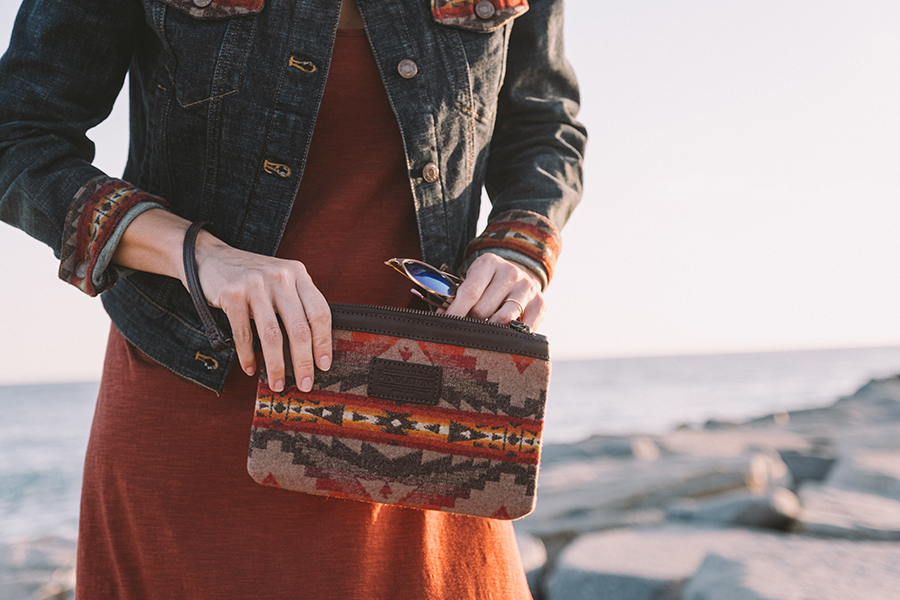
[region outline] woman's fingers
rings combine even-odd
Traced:
[[[312,390],[316,363],[323,371],[331,367],[331,313],[327,303],[322,295],[312,283],[301,264],[297,263],[296,268],[301,271],[294,280],[294,288],[290,290],[280,290],[276,303],[288,340],[295,384],[303,393]]]
[[[469,315],[474,307],[482,297],[493,279],[497,264],[491,257],[502,260],[494,254],[485,254],[475,260],[468,270],[466,278],[456,291],[456,295],[446,310],[446,314],[463,317]]]
[[[297,291],[303,304],[307,319],[311,329],[312,347],[315,363],[322,370],[328,370],[331,365],[333,349],[332,342],[332,317],[330,308],[326,300],[319,290],[313,285],[311,280],[307,276],[308,284],[298,286]]]
[[[524,313],[531,299],[525,291],[518,287],[508,293],[508,298],[502,300],[496,309],[486,320],[496,323],[508,324],[511,320],[520,320]]]
[[[231,326],[232,335],[240,366],[247,375],[254,375],[256,371],[256,357],[253,346],[253,337],[248,306],[243,302],[237,302],[222,307],[225,312]]]
[[[283,340],[282,354],[289,356],[290,360],[285,366],[289,371],[286,375],[285,382],[290,383],[288,376],[293,376],[294,384],[302,391],[306,392],[311,389],[314,375],[314,368],[312,355],[310,327],[302,304],[295,301],[297,295],[293,298],[281,296],[275,299],[276,304],[286,336]]]
[[[198,251],[198,265],[201,284],[211,305],[223,308],[230,321],[239,362],[246,373],[253,374],[256,369],[256,358],[253,352],[251,318],[255,324],[261,346],[270,389],[282,392],[288,381],[288,375],[293,375],[298,388],[305,392],[312,388],[316,363],[323,370],[330,368],[332,351],[331,338],[331,315],[328,305],[301,263],[240,251],[220,243],[204,249],[202,260]]]
[[[493,254],[485,254],[474,261],[468,271],[466,279],[457,291],[456,297],[445,312],[459,316],[469,316],[507,325],[511,320],[519,320],[534,329],[542,320],[545,309],[543,297],[537,277],[526,268]]]
[[[525,324],[533,331],[537,329],[544,317],[546,310],[546,304],[542,294],[537,294],[533,300],[526,305],[524,313],[517,319]]]
[[[448,313],[460,316],[470,316],[478,319],[487,320],[498,311],[501,305],[508,296],[512,286],[516,283],[516,268],[510,263],[493,254],[486,254],[475,260],[468,271],[466,280],[459,287],[455,298],[447,310]]]
[[[252,321],[254,316],[249,303],[248,281],[232,279],[220,285],[220,269],[215,261],[204,261],[202,264],[198,258],[198,268],[201,279],[201,285],[209,303],[222,309],[225,313],[232,330],[232,337],[242,370],[249,375],[255,374],[257,367],[256,356],[253,345],[254,335]],[[257,295],[264,295],[261,276],[256,282]]]
[[[283,391],[285,383],[284,354],[281,329],[272,300],[270,280],[264,270],[255,265],[246,264],[247,257],[227,254],[225,258],[212,258],[203,262],[200,266],[201,285],[211,304],[224,310],[232,327],[233,338],[240,364],[248,374],[255,373],[256,361],[252,345],[253,336],[249,321],[253,320],[262,350],[269,387],[275,391]],[[252,364],[253,370],[246,369],[246,364]]]
[[[270,303],[266,302],[260,302],[252,307],[257,331],[259,338],[266,370],[266,375],[269,386],[273,391],[279,392],[283,390],[285,385],[285,375],[283,341],[280,325]]]
[[[532,283],[521,275],[522,279],[510,281],[494,279],[495,284],[490,286],[483,297],[472,311],[480,318],[494,322],[507,324],[511,320],[516,319],[523,313],[525,308],[535,295],[537,291],[533,288]]]

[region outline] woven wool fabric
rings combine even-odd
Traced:
[[[79,190],[69,209],[63,234],[59,277],[91,296],[95,296],[112,287],[118,279],[118,272],[114,269],[106,269],[100,278],[103,282],[95,287],[94,272],[103,249],[124,219],[132,219],[138,214],[132,210],[143,204],[145,209],[154,208],[168,209],[168,203],[160,198],[139,190],[121,180],[100,176],[89,181]]]
[[[546,287],[552,277],[561,244],[560,232],[550,220],[540,215],[528,211],[510,210],[496,216],[481,235],[471,241],[467,247],[468,263],[483,252],[489,251],[525,264],[541,277],[543,286]]]
[[[502,519],[516,519],[533,511],[550,362],[544,359],[488,349],[356,331],[334,329],[334,364],[328,372],[317,372],[314,390],[302,394],[289,375],[284,391],[276,394],[261,377],[252,431],[248,471],[259,483],[308,493]],[[395,387],[434,392],[434,405],[375,397],[379,362],[401,372],[388,374]]]

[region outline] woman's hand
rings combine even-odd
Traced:
[[[253,332],[250,321],[254,321],[261,343],[269,387],[279,393],[285,386],[284,342],[282,329],[277,316],[281,318],[287,338],[296,385],[303,393],[312,390],[315,363],[322,370],[330,369],[332,348],[330,309],[324,297],[313,283],[303,264],[299,262],[255,254],[233,248],[203,230],[197,240],[196,253],[200,282],[208,302],[224,311],[229,320],[240,366],[250,376],[257,368],[253,344]]]
[[[455,298],[446,310],[447,315],[468,316],[507,325],[512,320],[519,320],[533,330],[537,328],[544,316],[546,308],[538,277],[527,268],[490,252],[478,257],[468,269],[465,280],[458,288]]]
[[[230,322],[240,365],[247,374],[253,375],[257,369],[250,319],[254,320],[261,343],[270,389],[281,392],[286,382],[283,338],[276,314],[280,316],[287,334],[294,376],[301,391],[311,390],[314,374],[314,362],[323,370],[330,368],[332,349],[330,308],[301,263],[242,251],[227,245],[205,230],[200,230],[195,249],[199,279],[207,300],[211,305],[224,310]],[[159,208],[140,213],[126,229],[113,257],[113,262],[124,267],[179,278],[186,287],[182,256],[183,237],[191,223],[180,217]]]

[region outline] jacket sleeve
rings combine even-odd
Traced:
[[[583,156],[586,143],[586,130],[576,119],[580,98],[575,76],[563,53],[563,0],[529,0],[530,10],[515,20],[510,37],[505,80],[500,92],[496,122],[489,151],[485,186],[493,206],[486,230],[467,246],[465,268],[480,254],[491,252],[528,267],[540,276],[545,288],[551,278],[561,244],[560,230],[581,198],[583,183]]]
[[[0,60],[0,218],[50,246],[60,261],[60,277],[93,296],[111,287],[124,271],[108,263],[124,230],[134,217],[150,208],[167,207],[164,201],[105,174],[91,165],[95,147],[85,134],[109,115],[130,63],[134,43],[144,22],[142,6],[138,0],[24,0],[16,20],[8,51]]]

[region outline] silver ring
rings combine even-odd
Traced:
[[[518,301],[514,299],[510,298],[509,298],[505,300],[504,300],[503,304],[510,302],[515,303],[519,309],[519,316],[521,316],[524,312],[524,306]]]

